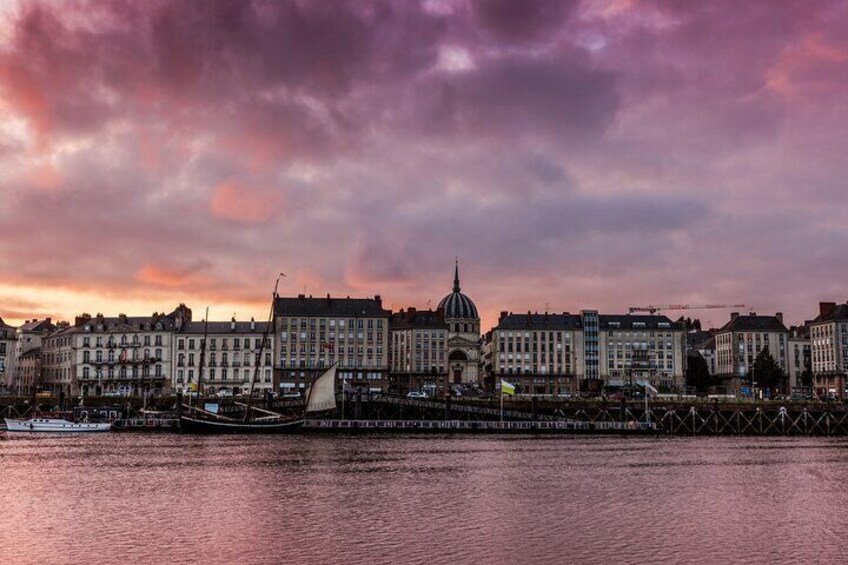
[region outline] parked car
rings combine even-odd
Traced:
[[[220,398],[230,398],[234,395],[230,389],[222,389],[217,392],[217,397]]]
[[[423,399],[427,398],[426,394],[424,392],[418,391],[411,391],[405,396],[408,398],[421,399]]]

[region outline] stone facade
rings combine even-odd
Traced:
[[[273,373],[274,333],[265,336],[268,322],[239,322],[233,319],[229,322],[213,321],[207,322],[187,322],[174,336],[175,341],[172,373],[174,377],[173,390],[180,392],[197,391],[200,384],[204,393],[213,394],[223,389],[229,389],[234,395],[250,391],[252,382],[254,392],[275,391]],[[201,379],[201,355],[205,353]],[[208,340],[207,347],[203,347],[204,335]],[[263,346],[263,337],[267,338]]]
[[[337,378],[346,380],[350,385],[367,390],[385,390],[389,380],[389,322],[391,311],[383,309],[381,296],[367,299],[336,298],[329,295],[325,298],[312,298],[301,294],[296,297],[276,297],[274,305],[274,320],[277,343],[275,358],[280,386],[288,390],[303,391],[309,382],[333,363],[338,363]]]
[[[786,373],[787,367],[787,347],[789,331],[784,325],[781,312],[771,316],[759,316],[754,313],[747,315],[733,313],[729,322],[716,332],[716,359],[717,375],[722,378],[729,392],[737,392],[751,386],[752,371],[756,357],[763,349],[767,349],[772,356]]]
[[[437,308],[441,310],[448,327],[448,339],[447,343],[448,355],[448,379],[451,385],[456,385],[478,383],[480,379],[479,369],[481,360],[480,353],[481,344],[480,319],[476,306],[470,298],[461,292],[458,267],[458,261],[455,268],[453,292],[442,299]]]
[[[420,311],[414,308],[408,308],[392,315],[390,322],[390,347],[391,390],[403,394],[415,390],[435,394],[439,387],[445,388],[447,384],[447,367],[448,325],[441,310],[432,311],[428,310]]]
[[[831,302],[824,302],[819,304],[819,315],[809,323],[814,394],[820,397],[829,396],[834,396],[838,398],[846,398],[846,372],[848,372],[848,304],[838,304]]]

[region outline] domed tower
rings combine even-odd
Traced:
[[[461,292],[457,260],[455,267],[455,274],[453,288],[453,292],[444,297],[438,305],[438,309],[443,311],[445,320],[448,325],[448,341],[447,345],[449,380],[452,384],[463,384],[478,383],[478,370],[480,355],[480,320],[477,309],[473,301],[466,295]]]

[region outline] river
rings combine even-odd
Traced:
[[[699,563],[844,562],[848,527],[848,440],[819,438],[639,438],[580,436],[366,436],[202,437],[171,435],[100,434],[63,436],[0,434],[0,561],[13,564],[212,563],[268,564],[277,563],[521,564],[598,563]]]

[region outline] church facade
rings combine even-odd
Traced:
[[[448,327],[447,350],[447,362],[448,382],[452,385],[478,383],[481,341],[480,326],[480,318],[474,302],[466,295],[461,292],[458,265],[458,260],[455,267],[455,274],[452,292],[443,298],[437,308],[442,311]]]

